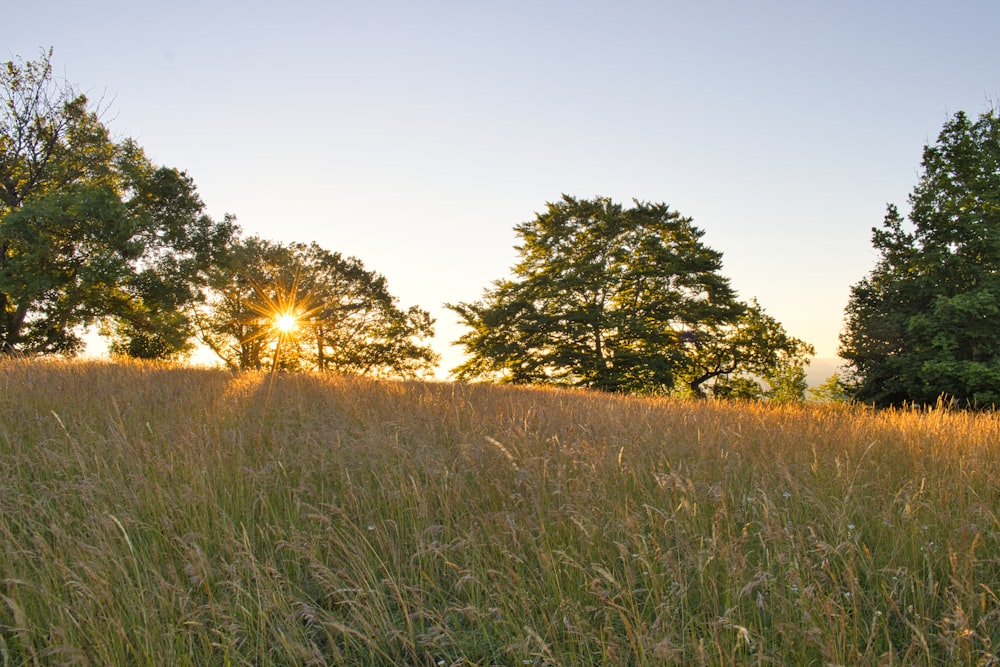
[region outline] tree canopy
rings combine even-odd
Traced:
[[[403,311],[389,292],[385,278],[364,268],[361,260],[325,250],[316,244],[281,244],[251,236],[233,244],[228,259],[217,266],[213,274],[213,295],[200,319],[201,339],[230,367],[243,370],[271,368],[306,369],[408,377],[430,372],[439,358],[423,340],[433,336],[433,320],[427,312],[415,306]]]
[[[786,334],[781,326],[758,307],[740,303],[727,278],[721,276],[722,255],[700,241],[705,232],[665,204],[637,202],[629,209],[602,197],[584,201],[565,195],[533,219],[514,228],[521,241],[513,278],[495,281],[479,302],[448,304],[470,330],[458,340],[470,357],[452,373],[460,380],[482,379],[502,382],[559,384],[619,392],[667,392],[680,388],[701,397],[721,381],[740,375],[766,374],[785,361],[802,363],[810,347]]]
[[[179,170],[154,165],[133,140],[114,141],[86,97],[52,76],[51,50],[36,61],[6,62],[0,72],[0,331],[0,354],[76,353],[81,347],[83,327],[99,322],[114,355],[143,358],[171,358],[190,349],[195,332],[233,368],[250,369],[272,366],[407,376],[429,371],[438,356],[421,340],[434,334],[432,318],[420,308],[400,309],[382,277],[365,269],[359,260],[301,243],[282,245],[255,238],[242,239],[232,217],[217,223],[208,217],[191,178]],[[274,318],[284,314],[281,327]]]
[[[74,353],[82,346],[81,328],[102,319],[117,352],[138,357],[166,357],[184,351],[192,328],[182,308],[198,300],[209,268],[236,230],[231,218],[217,223],[205,215],[191,178],[175,169],[155,166],[132,140],[114,141],[85,96],[52,77],[51,50],[36,61],[6,62],[0,72],[0,354]]]
[[[945,124],[935,144],[924,147],[921,178],[909,198],[909,222],[890,204],[881,227],[873,229],[873,245],[880,256],[873,271],[851,289],[839,354],[852,365],[855,398],[878,405],[933,404],[943,395],[962,404],[984,406],[1000,404],[1000,331],[996,328],[1000,309],[1000,119],[995,108],[974,120],[959,112]]]
[[[0,355],[78,352],[85,327],[98,323],[114,355],[162,359],[180,356],[190,349],[195,335],[233,369],[273,368],[330,370],[411,377],[431,371],[438,358],[425,340],[433,335],[433,319],[421,308],[401,309],[382,276],[366,270],[360,260],[304,243],[283,244],[243,237],[231,216],[217,222],[207,216],[192,179],[181,170],[155,165],[132,139],[114,140],[86,96],[52,75],[51,50],[35,61],[5,62],[0,77]],[[456,378],[571,385],[620,392],[684,392],[695,395],[788,397],[801,392],[810,346],[792,337],[756,303],[742,303],[721,272],[722,255],[702,242],[703,231],[665,204],[637,202],[629,209],[606,198],[581,200],[566,196],[515,230],[522,241],[513,278],[496,281],[479,302],[448,304],[471,330],[460,338],[470,358],[454,371]]]

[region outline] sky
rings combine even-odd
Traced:
[[[956,111],[976,116],[1000,101],[1000,3],[995,0],[725,1],[578,0],[286,2],[37,0],[5,7],[0,60],[33,59],[51,46],[55,71],[100,105],[114,136],[135,138],[154,162],[188,172],[213,218],[233,213],[244,231],[282,242],[307,241],[361,259],[367,269],[383,274],[402,307],[418,305],[435,316],[442,377],[462,360],[462,349],[451,344],[464,330],[444,304],[477,300],[493,280],[509,276],[516,258],[514,229],[563,195],[666,203],[705,230],[704,243],[723,253],[723,271],[744,300],[754,298],[792,334],[815,345],[817,357],[835,357],[849,291],[874,266],[870,229],[880,224],[888,202],[907,212],[907,197],[919,178],[922,150]]]

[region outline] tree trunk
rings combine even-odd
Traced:
[[[324,335],[323,328],[320,324],[316,330],[317,358],[317,370],[321,372],[326,371],[326,361],[324,347]]]
[[[697,399],[704,399],[708,397],[701,388],[701,384],[715,376],[714,374],[705,374],[689,382],[689,388]]]

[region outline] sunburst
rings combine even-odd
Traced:
[[[294,312],[276,313],[273,317],[273,328],[279,332],[279,335],[289,335],[298,329],[299,325],[299,316]]]
[[[304,330],[303,325],[310,317],[324,308],[325,304],[309,291],[300,294],[298,274],[296,275],[290,287],[253,285],[253,291],[257,298],[257,302],[247,304],[257,315],[254,332],[240,342],[244,343],[276,336],[271,366],[272,373],[277,369],[283,344]]]

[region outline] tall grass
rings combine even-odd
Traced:
[[[0,362],[0,665],[529,665],[764,664],[993,665],[1000,647],[1000,419],[993,413],[871,411],[859,408],[673,401],[560,391],[283,374],[271,376],[150,364]]]

